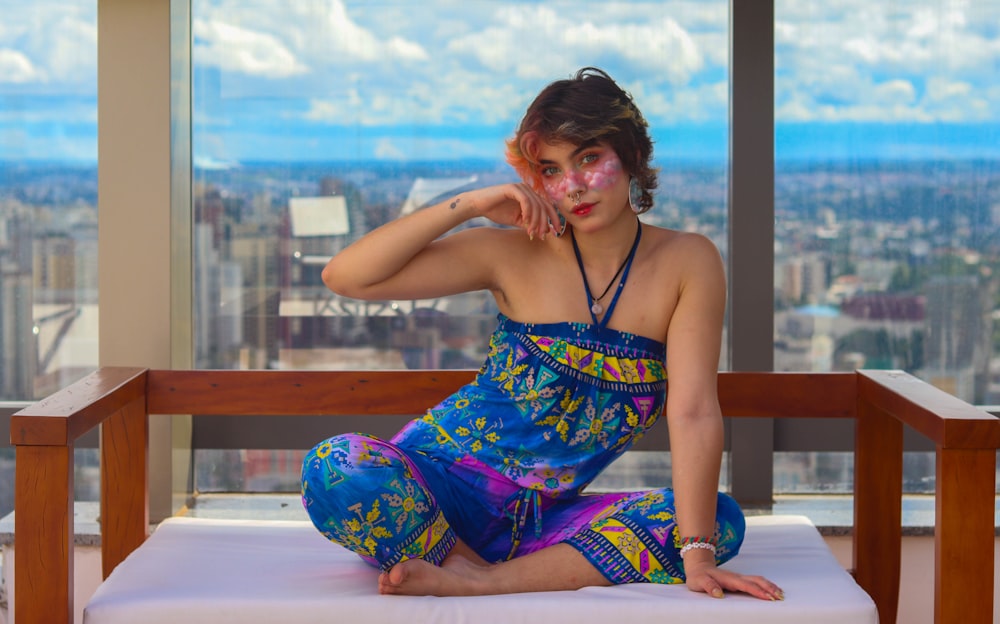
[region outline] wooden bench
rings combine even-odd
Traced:
[[[15,543],[15,622],[56,624],[73,621],[73,442],[94,426],[101,425],[101,540],[104,577],[149,537],[147,440],[149,414],[313,416],[418,414],[473,377],[473,371],[184,371],[107,367],[12,416],[11,441],[16,448]],[[720,373],[720,400],[725,417],[830,418],[855,419],[855,480],[852,572],[858,585],[874,599],[882,624],[896,621],[900,572],[903,424],[929,438],[936,445],[935,622],[987,623],[992,621],[996,450],[1000,445],[1000,423],[996,418],[901,371],[861,371],[854,373]]]

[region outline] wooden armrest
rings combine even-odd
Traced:
[[[76,439],[98,424],[124,420],[145,422],[145,370],[140,368],[103,368],[45,399],[14,414],[11,419],[11,442],[16,448],[14,539],[16,555],[15,565],[15,619],[20,622],[73,622],[73,557],[74,537],[73,514],[73,450]],[[109,493],[105,477],[108,455],[106,448],[102,451],[102,543],[107,544],[107,526],[118,524],[103,513],[104,500]],[[141,479],[144,490],[146,473],[143,467],[133,479],[131,487],[135,488],[135,480]],[[116,486],[111,486],[110,496],[114,499]],[[133,536],[129,543],[133,549],[137,544]]]
[[[149,375],[149,414],[278,415],[397,415],[420,414],[475,377],[474,370],[395,370],[317,371],[205,370],[192,371],[150,370]]]
[[[936,443],[935,533],[935,622],[977,622],[985,624],[993,621],[995,526],[996,455],[1000,442],[1000,422],[995,417],[903,371],[867,370],[858,372],[855,466],[854,555],[856,581],[877,601],[881,622],[895,622],[899,592],[901,524],[903,427],[904,423]]]
[[[903,371],[897,370],[858,370],[859,395],[873,407],[890,414],[934,442],[939,448],[964,448],[995,449],[1000,448],[1000,420],[990,414]]]
[[[111,414],[143,395],[145,391],[145,368],[108,367],[100,369],[67,387],[19,411],[11,417],[10,434],[12,445],[46,445],[51,446],[70,445],[83,434],[99,424]]]

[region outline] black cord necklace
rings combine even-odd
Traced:
[[[637,220],[637,229],[635,237],[629,253],[619,267],[611,280],[600,296],[595,297],[592,293],[589,286],[589,281],[586,274],[579,249],[572,230],[570,230],[572,242],[575,254],[581,273],[591,306],[591,312],[595,315],[599,315],[604,311],[604,307],[600,302],[608,293],[626,267],[634,257],[640,239],[641,231],[641,222]],[[623,285],[625,280],[623,278],[619,283],[619,288]]]

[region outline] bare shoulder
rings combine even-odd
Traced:
[[[707,237],[699,233],[679,231],[653,226],[649,226],[650,237],[654,244],[654,253],[658,256],[660,261],[669,263],[673,267],[680,269],[682,274],[699,273],[703,271],[714,271],[722,268],[722,262],[721,255],[716,245]]]

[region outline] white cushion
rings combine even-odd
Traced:
[[[587,624],[652,621],[709,624],[759,623],[764,624],[844,624],[878,624],[875,604],[838,563],[811,522],[803,516],[750,516],[743,552],[725,566],[731,570],[768,576],[786,591],[784,602],[768,602],[733,593],[721,601],[688,591],[683,585],[636,584],[610,587],[591,587],[571,592],[541,592],[511,595],[443,598],[433,597],[383,596],[376,592],[377,572],[348,551],[325,540],[308,522],[192,519],[180,517],[165,520],[144,545],[131,554],[98,589],[83,613],[85,624],[227,624],[252,624],[276,622],[363,622],[371,624],[474,622],[481,624],[560,622]]]

